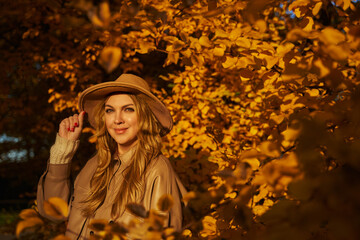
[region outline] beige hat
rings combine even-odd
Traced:
[[[88,119],[91,125],[94,127],[96,126],[95,121],[95,116],[94,109],[97,104],[107,96],[111,93],[116,92],[127,92],[135,94],[141,94],[144,98],[153,113],[164,129],[161,133],[162,137],[172,130],[173,124],[172,118],[169,111],[161,101],[150,92],[150,88],[144,79],[132,74],[123,74],[114,81],[106,82],[94,85],[88,88],[82,92],[79,98],[79,107],[80,111],[85,111],[88,115]]]

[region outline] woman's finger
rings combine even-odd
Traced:
[[[72,126],[74,129],[79,126],[79,123],[78,114],[74,114],[72,118],[73,122],[72,123],[73,125]]]
[[[66,138],[68,136],[69,128],[69,119],[67,118],[65,119],[64,119],[60,122],[59,127],[59,135],[62,137]]]
[[[83,124],[84,118],[86,112],[84,111],[82,111],[79,115],[78,119],[79,121],[79,126],[81,130],[83,128]]]
[[[67,119],[69,119],[69,131],[72,132],[74,131],[74,120],[73,116],[71,116]]]

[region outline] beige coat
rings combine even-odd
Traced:
[[[51,150],[50,159],[47,169],[40,179],[38,186],[37,201],[40,214],[50,219],[52,218],[46,215],[43,208],[43,202],[51,197],[59,197],[69,202],[70,210],[66,234],[70,239],[87,239],[92,232],[88,227],[89,220],[82,215],[81,210],[82,202],[87,196],[90,190],[90,181],[97,167],[97,156],[90,159],[78,175],[75,181],[74,186],[73,194],[71,194],[70,178],[70,170],[71,164],[66,162],[73,157],[74,153],[77,149],[78,143],[68,142],[58,136],[56,142]],[[186,191],[173,169],[168,159],[161,154],[150,165],[146,173],[144,197],[140,203],[147,209],[157,209],[157,200],[164,194],[171,194],[174,199],[174,204],[167,218],[166,225],[173,227],[177,230],[180,230],[182,226],[182,208],[181,199]],[[120,157],[120,161],[116,160],[115,172],[109,186],[109,192],[103,204],[99,207],[94,216],[94,219],[106,219],[111,221],[111,207],[117,190],[124,179],[123,172],[128,165],[134,150],[131,150]],[[117,221],[127,224],[134,216],[126,210]],[[52,164],[54,157],[61,164]],[[78,238],[79,234],[82,235]]]

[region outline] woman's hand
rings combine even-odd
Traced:
[[[78,116],[78,114],[74,114],[74,115],[69,117],[62,120],[59,126],[59,132],[60,137],[73,141],[75,141],[79,139],[83,127],[83,123],[85,112],[86,111],[82,111]]]

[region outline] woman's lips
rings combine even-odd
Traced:
[[[120,128],[118,129],[114,129],[115,133],[120,134],[126,133],[124,132],[128,129],[126,128]]]

